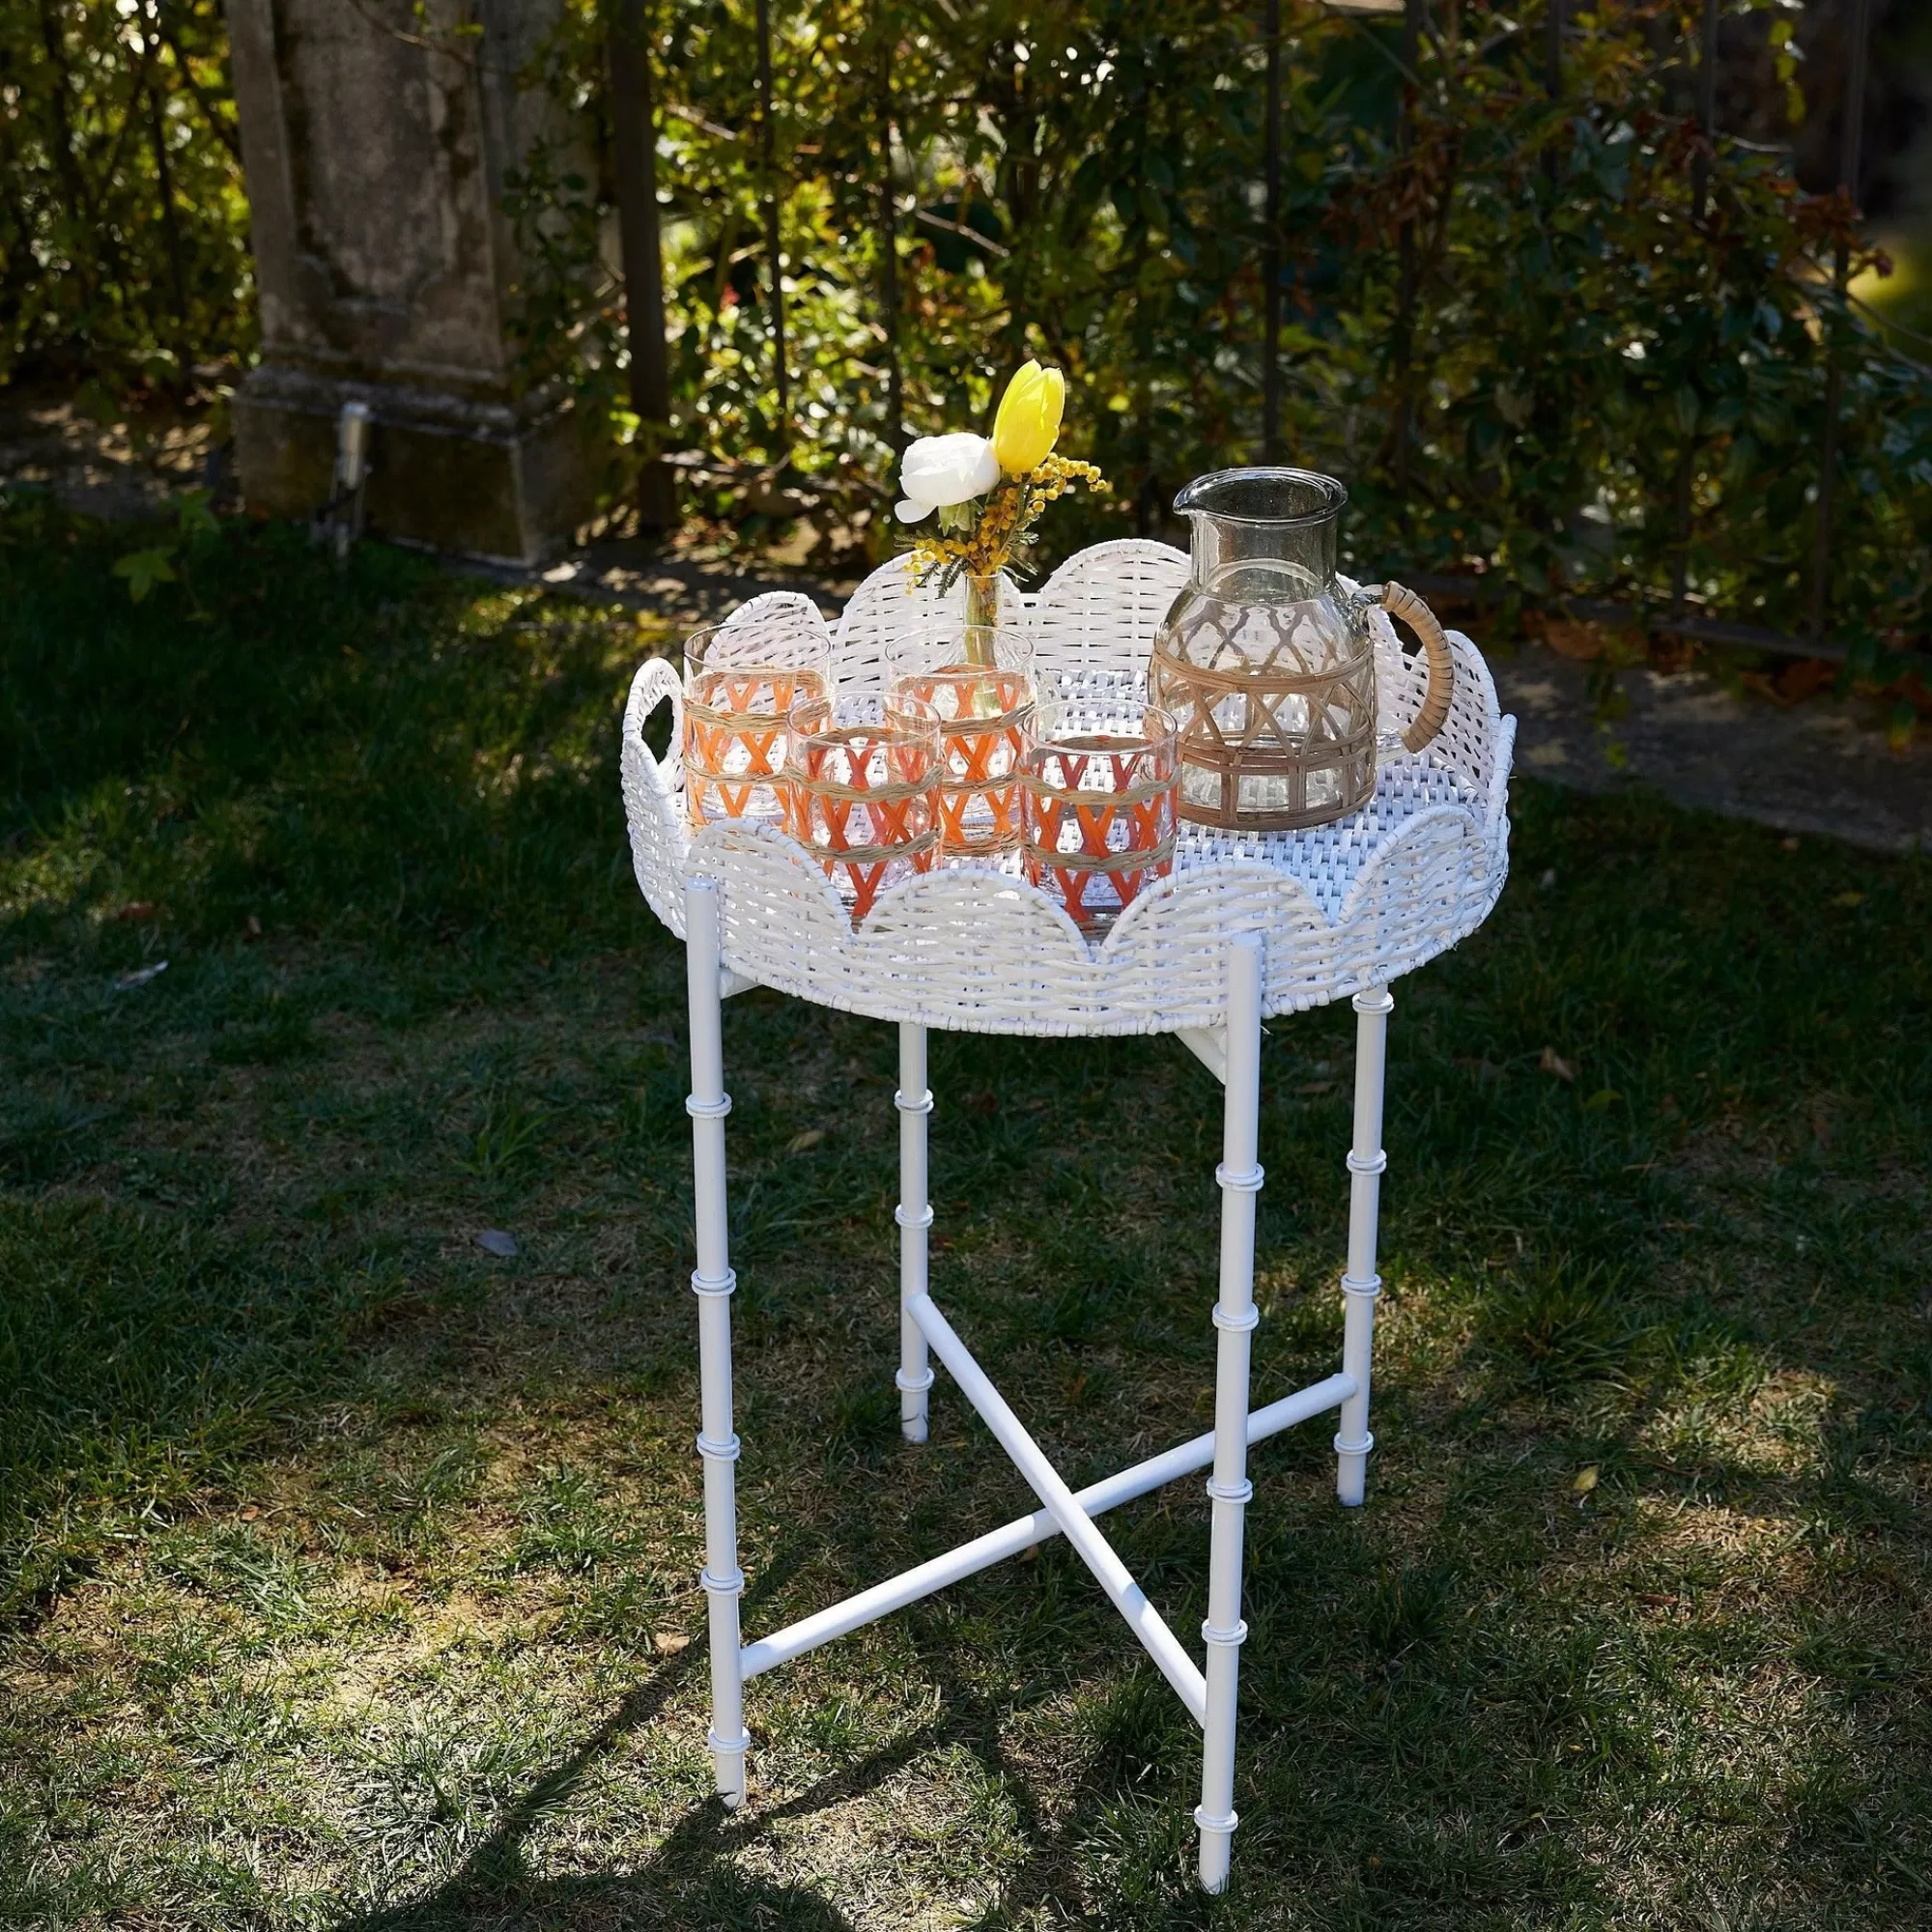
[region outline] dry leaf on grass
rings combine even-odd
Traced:
[[[1575,1065],[1558,1055],[1553,1047],[1546,1045],[1541,1054],[1538,1065],[1540,1070],[1568,1083],[1574,1082],[1577,1077],[1577,1069]]]

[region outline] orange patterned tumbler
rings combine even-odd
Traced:
[[[795,611],[756,611],[695,633],[686,640],[683,753],[688,816],[694,829],[722,820],[747,818],[778,824],[783,817],[782,774],[785,765],[788,711],[800,699],[823,699],[829,692],[829,648],[824,628]]]
[[[1171,873],[1178,828],[1178,730],[1173,716],[1158,707],[1103,699],[1037,703],[1026,738],[1022,765],[1023,851],[1028,879],[1061,902],[1078,925],[1089,932],[1109,925],[1149,884]]]
[[[1007,630],[996,638],[997,663],[966,663],[961,645],[952,639],[902,639],[889,647],[889,710],[909,698],[931,707],[939,716],[941,769],[940,783],[941,840],[946,860],[995,859],[1017,848],[1020,838],[1019,770],[1024,733],[1034,703],[1030,646],[1021,635]]]
[[[889,711],[879,697],[850,695],[833,700],[806,697],[793,706],[789,723],[790,751],[785,781],[787,830],[812,853],[848,901],[854,925],[866,918],[883,889],[932,868],[939,848],[940,722],[931,707],[908,696]]]

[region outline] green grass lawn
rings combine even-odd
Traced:
[[[1210,1908],[1190,1888],[1199,1749],[1189,1724],[1076,1560],[1055,1543],[753,1686],[753,1804],[727,1818],[708,1794],[681,960],[628,878],[615,740],[627,672],[663,633],[580,603],[465,582],[370,547],[340,575],[285,530],[202,536],[140,607],[110,566],[135,541],[15,501],[0,523],[0,1920],[38,1927],[1468,1927],[1903,1928],[1932,1923],[1932,1517],[1928,866],[1519,781],[1514,879],[1486,931],[1396,989],[1371,1506],[1337,1509],[1326,1418],[1256,1452],[1234,1891]],[[727,1006],[747,1631],[756,1634],[1027,1507],[1017,1477],[941,1376],[929,1447],[896,1436],[894,1033],[757,992]],[[1041,1044],[934,1037],[935,1292],[1068,1474],[1082,1481],[1206,1427],[1211,1378],[1218,1090],[1173,1041]],[[1350,1014],[1275,1023],[1264,1053],[1257,1398],[1268,1399],[1338,1364]],[[1204,1614],[1206,1499],[1191,1481],[1107,1519],[1124,1555],[1180,1632]],[[516,1236],[512,1261],[474,1245],[486,1226]]]

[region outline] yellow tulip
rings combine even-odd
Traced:
[[[1052,453],[1059,434],[1065,406],[1065,383],[1062,372],[1030,359],[1013,377],[999,407],[992,439],[994,453],[1004,472],[1017,476],[1029,475]]]

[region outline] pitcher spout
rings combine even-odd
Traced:
[[[1246,467],[1214,471],[1191,481],[1175,498],[1175,510],[1191,521],[1193,579],[1206,590],[1245,603],[1299,602],[1330,592],[1334,584],[1339,519],[1349,495],[1340,481],[1313,471],[1281,467]]]

